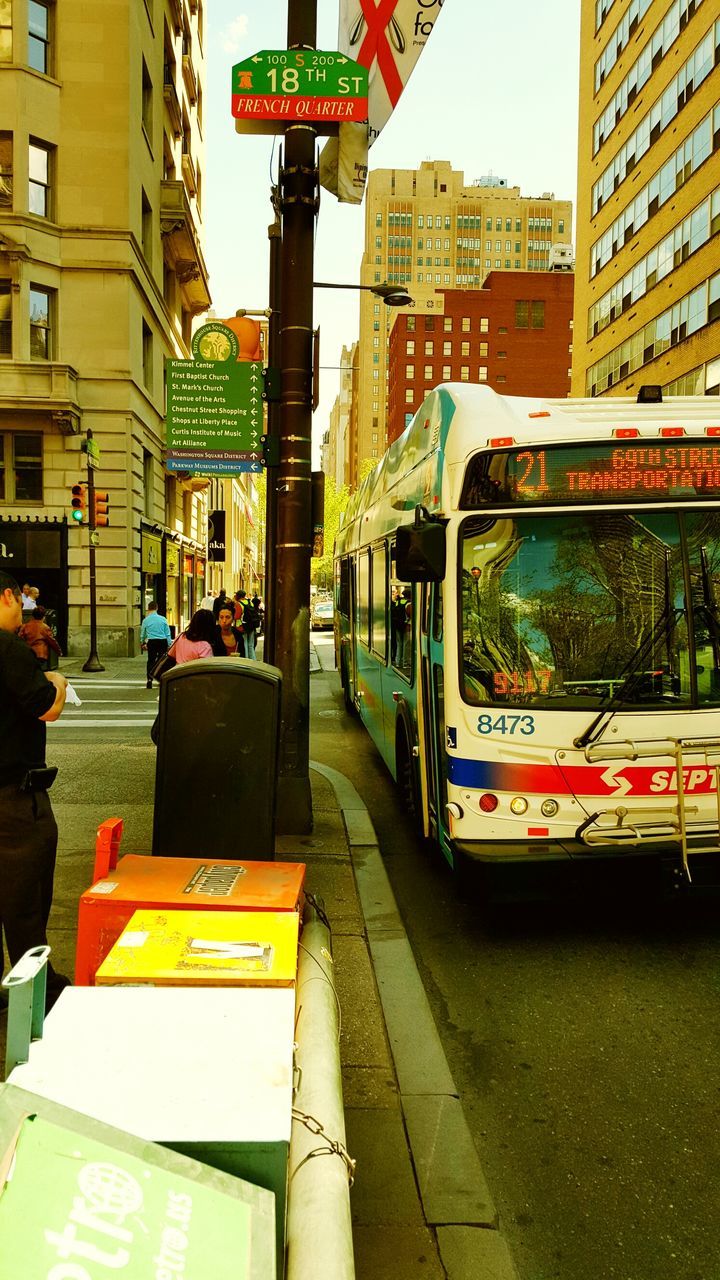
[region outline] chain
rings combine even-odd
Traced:
[[[343,1144],[338,1140],[333,1140],[327,1135],[323,1126],[317,1119],[293,1107],[292,1112],[292,1118],[305,1126],[312,1135],[323,1137],[326,1145],[317,1147],[309,1151],[293,1172],[293,1177],[308,1159],[323,1155],[338,1155],[346,1166],[349,1187],[353,1187],[356,1164],[356,1160],[352,1159]]]

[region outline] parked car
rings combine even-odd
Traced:
[[[325,629],[333,627],[334,608],[332,599],[324,599],[313,604],[310,617],[311,629]]]

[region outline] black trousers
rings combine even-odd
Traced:
[[[0,920],[10,963],[13,967],[29,948],[47,944],[47,925],[52,902],[58,831],[48,794],[44,792],[24,793],[17,783],[0,787]],[[69,981],[47,964],[47,1006],[51,1005]]]
[[[151,674],[154,667],[159,660],[167,651],[169,646],[167,640],[151,639],[147,643],[147,681],[151,681]]]

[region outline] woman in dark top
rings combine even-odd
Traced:
[[[245,656],[243,634],[234,624],[234,610],[229,603],[220,609],[218,616],[218,621],[213,642],[213,652],[216,657]]]

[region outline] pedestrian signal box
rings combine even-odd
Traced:
[[[99,528],[109,526],[109,495],[107,491],[94,490],[93,497],[92,523],[94,528]]]
[[[84,522],[86,515],[86,497],[84,484],[79,483],[72,486],[71,491],[71,517],[73,521],[79,524]]]

